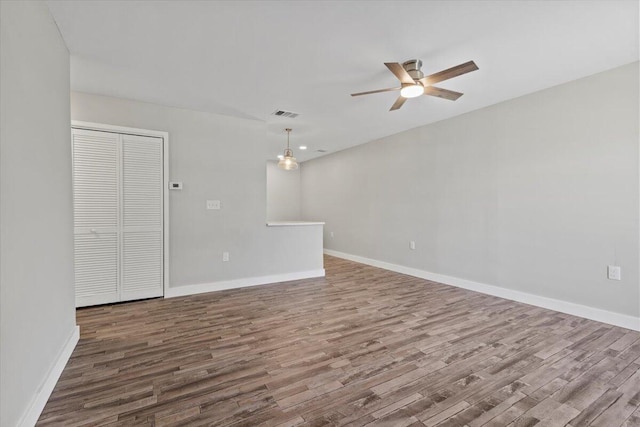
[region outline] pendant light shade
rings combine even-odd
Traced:
[[[278,163],[278,167],[282,169],[287,171],[294,170],[298,169],[298,164],[296,159],[293,155],[292,151],[289,147],[289,139],[290,133],[292,129],[287,127],[285,130],[287,133],[287,147],[284,151],[284,156],[280,159]]]

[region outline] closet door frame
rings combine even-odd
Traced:
[[[78,129],[99,131],[123,134],[152,137],[162,138],[163,142],[163,166],[162,170],[163,178],[163,212],[162,214],[163,222],[163,298],[167,296],[170,282],[169,257],[169,157],[169,132],[119,126],[113,125],[71,120],[71,129]]]

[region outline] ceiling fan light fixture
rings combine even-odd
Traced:
[[[289,136],[292,129],[286,127],[285,131],[287,132],[287,147],[284,151],[284,155],[280,159],[278,163],[278,167],[286,171],[289,171],[298,169],[298,164],[296,159],[293,155],[292,151],[289,147]]]
[[[424,88],[421,84],[417,83],[415,84],[411,84],[403,86],[400,92],[400,95],[405,98],[412,98],[420,96],[424,94]]]

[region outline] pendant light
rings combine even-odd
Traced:
[[[287,133],[287,147],[284,151],[284,156],[279,160],[278,167],[282,169],[287,171],[294,170],[298,169],[298,164],[295,157],[293,157],[292,151],[289,147],[289,137],[292,130],[291,128],[286,128],[285,130]]]

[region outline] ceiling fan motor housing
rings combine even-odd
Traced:
[[[418,59],[414,59],[406,61],[402,64],[403,67],[407,72],[414,80],[419,80],[425,76],[421,70],[422,65],[422,61]]]

